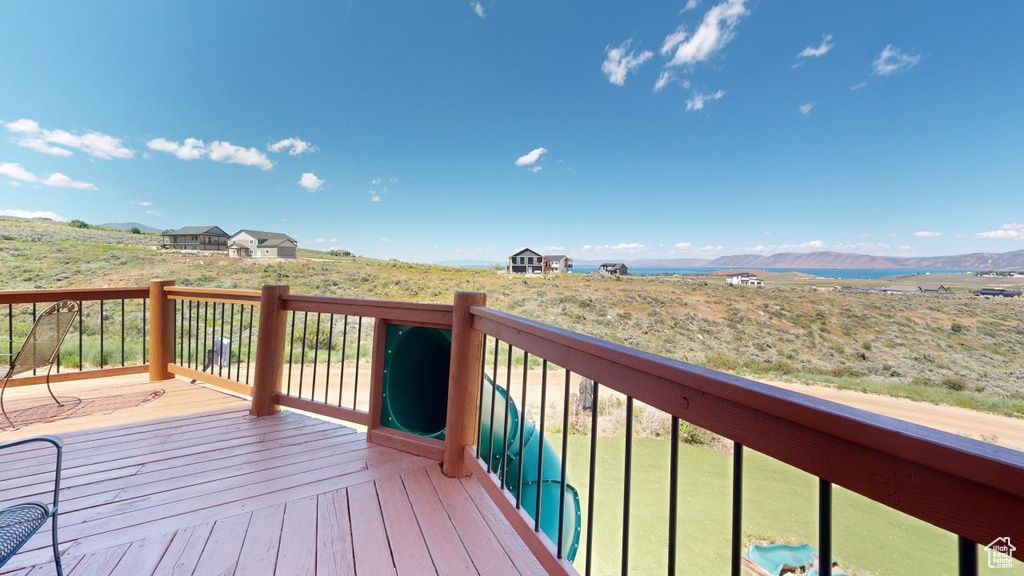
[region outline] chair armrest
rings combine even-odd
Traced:
[[[64,443],[62,439],[56,436],[48,435],[41,435],[12,441],[3,443],[0,443],[0,450],[31,443],[38,442],[51,444],[55,448],[56,452],[55,474],[54,479],[53,502],[51,513],[56,516],[59,502],[59,496],[62,467],[62,460]]]
[[[64,445],[63,440],[57,436],[47,435],[41,435],[12,441],[3,443],[0,443],[0,450],[34,442],[43,442],[51,444],[60,452]]]

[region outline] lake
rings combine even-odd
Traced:
[[[772,272],[797,272],[825,278],[850,279],[876,279],[894,275],[913,274],[936,274],[969,273],[969,270],[911,269],[830,269],[808,268],[773,268],[765,270]],[[628,274],[641,276],[656,275],[705,275],[724,270],[745,269],[736,267],[631,267]],[[585,274],[596,270],[597,266],[589,266],[577,265],[573,267],[574,273]]]

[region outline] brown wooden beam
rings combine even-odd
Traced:
[[[166,290],[174,285],[174,280],[154,280],[150,282],[148,295],[150,311],[149,338],[150,345],[149,349],[150,363],[149,381],[157,381],[169,379],[173,376],[167,369],[167,364],[174,361],[174,313],[173,302],[168,300]]]
[[[283,370],[286,327],[286,314],[282,307],[282,298],[289,293],[289,287],[282,285],[264,285],[261,292],[259,328],[252,394],[252,405],[250,413],[255,416],[264,416],[276,413],[279,409],[274,400],[280,389]]]
[[[443,465],[444,475],[451,477],[461,477],[470,475],[463,456],[465,447],[475,445],[481,386],[482,355],[485,335],[473,327],[472,306],[485,306],[486,294],[478,292],[456,292],[453,313],[451,352],[445,437],[445,449]]]

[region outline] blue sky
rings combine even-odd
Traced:
[[[898,255],[924,255],[1024,249],[1024,42],[1019,35],[1024,3],[1006,0],[984,4],[722,0],[626,2],[243,2],[36,2],[0,3],[0,213],[48,212],[92,222],[137,221],[160,228],[205,224],[286,231],[309,247],[342,247],[365,255],[423,261],[458,259],[500,260],[522,246],[584,258],[711,257],[724,254],[828,249]]]

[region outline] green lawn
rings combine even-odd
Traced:
[[[834,554],[844,566],[875,575],[927,574],[936,576],[956,574],[956,540],[953,535],[838,487],[834,489]],[[729,569],[731,490],[731,456],[703,447],[684,445],[680,447],[680,479],[677,557],[680,574],[727,574]],[[745,505],[743,525],[745,539],[816,543],[816,478],[750,450],[745,453]],[[664,574],[667,569],[668,476],[669,442],[655,439],[635,439],[633,453],[631,516],[630,572],[634,574]],[[598,441],[597,485],[598,499],[595,506],[594,574],[620,574],[621,558],[624,439],[600,437]],[[568,475],[579,491],[584,515],[584,528],[575,565],[582,575],[585,568],[586,516],[589,436],[570,436]],[[549,436],[556,446],[561,444],[558,435]]]

